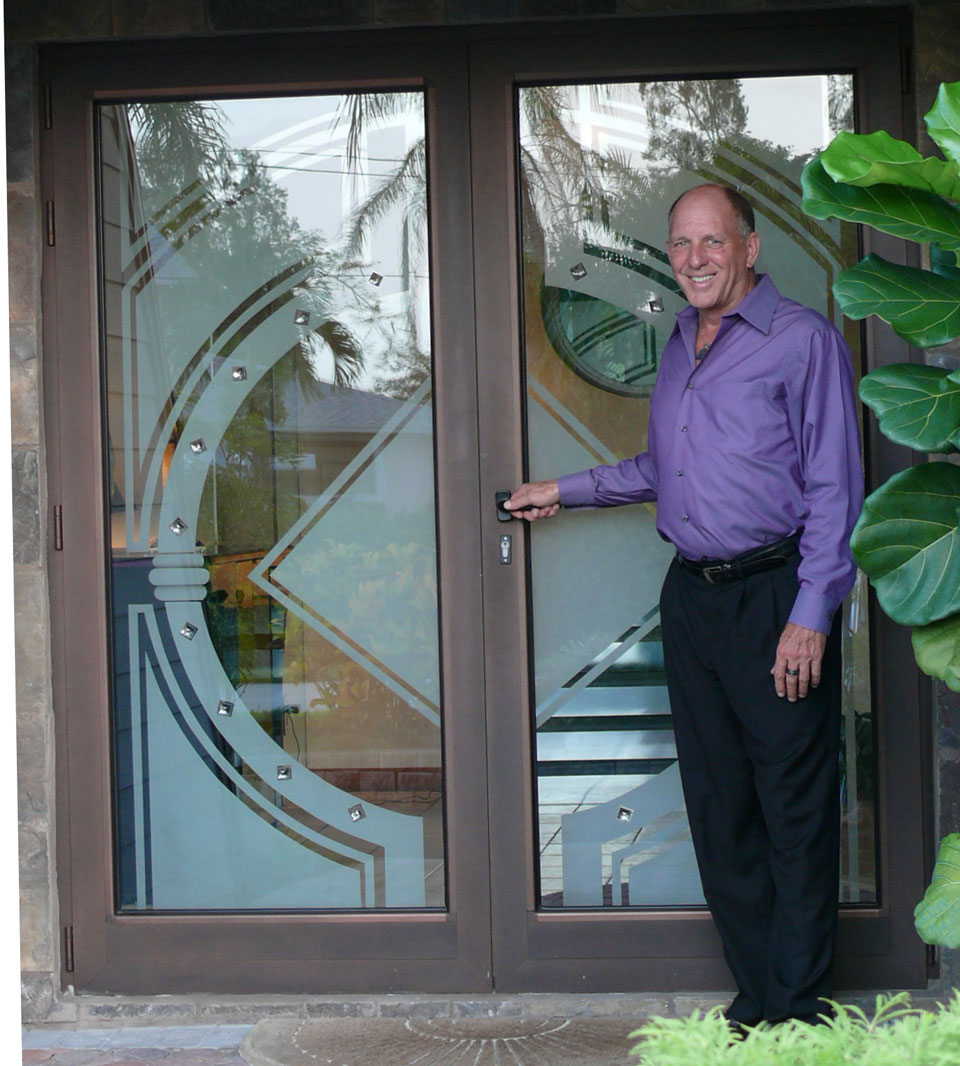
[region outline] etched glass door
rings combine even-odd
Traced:
[[[830,289],[838,271],[857,260],[856,227],[815,221],[800,210],[802,167],[839,129],[852,128],[853,78],[847,75],[531,86],[518,89],[528,473],[532,481],[632,456],[646,447],[649,399],[662,351],[684,302],[664,251],[668,208],[683,190],[706,180],[740,188],[755,206],[761,241],[760,271],[770,273],[781,292],[819,310],[845,330],[859,375],[860,330],[839,315]],[[659,590],[674,550],[656,534],[654,504],[568,514],[531,528],[532,649],[539,908],[698,907],[704,903],[680,786],[658,627]],[[877,899],[873,745],[865,584],[861,578],[843,610],[844,692],[842,902],[874,904]]]
[[[445,889],[430,309],[426,224],[426,158],[423,93],[399,93],[112,104],[99,107],[100,244],[112,632],[112,704],[116,902],[120,912],[269,909],[443,908]]]

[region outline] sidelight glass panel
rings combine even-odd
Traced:
[[[423,98],[417,93],[109,104],[98,109],[104,389],[112,617],[113,725],[116,894],[121,911],[442,907],[445,903],[440,699]]]
[[[802,77],[521,87],[518,100],[529,477],[537,480],[630,456],[645,448],[650,395],[664,346],[684,301],[665,254],[667,208],[683,190],[706,180],[741,187],[755,206],[762,243],[759,270],[770,272],[782,292],[828,315],[844,332],[859,367],[860,329],[840,316],[830,290],[837,272],[858,259],[856,227],[807,218],[799,208],[801,167],[841,129],[852,129],[853,78],[838,74]],[[653,504],[572,514],[532,528],[532,573],[537,805],[541,907],[695,906],[704,904],[681,793],[658,627],[658,592],[673,552],[656,534]],[[865,584],[862,576],[843,610],[844,687],[841,900],[849,902],[876,901],[874,770]]]

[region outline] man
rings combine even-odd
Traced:
[[[850,351],[833,325],[814,311],[781,296],[771,279],[754,271],[760,244],[751,207],[738,192],[716,185],[700,185],[681,196],[670,210],[668,252],[675,277],[688,301],[666,346],[651,401],[649,451],[619,463],[519,487],[505,506],[531,521],[555,516],[561,507],[606,506],[657,500],[657,530],[678,549],[661,592],[661,620],[667,678],[686,804],[703,887],[739,991],[726,1013],[732,1025],[797,1018],[815,1022],[830,988],[838,885],[840,656],[838,608],[856,578],[847,543],[862,502],[862,475]]]

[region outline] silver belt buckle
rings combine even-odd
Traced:
[[[714,578],[718,578],[724,572],[724,565],[722,564],[702,568],[701,574],[711,584],[716,584],[720,583]]]

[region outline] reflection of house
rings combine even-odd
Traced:
[[[592,457],[608,429],[619,449],[637,433],[636,397],[607,389],[571,416],[573,391],[591,378],[570,365],[647,385],[673,308],[666,283],[634,290],[644,249],[577,245],[557,268],[557,285],[601,299],[590,287],[615,276],[623,297],[608,301],[643,324],[569,315],[567,365],[547,345],[525,383],[517,350],[544,327],[520,307],[516,131],[509,106],[520,86],[679,78],[715,79],[831,70],[856,79],[860,128],[887,127],[913,141],[939,81],[960,79],[960,10],[931,0],[771,3],[722,0],[668,6],[698,12],[662,18],[662,0],[497,4],[468,0],[445,4],[135,3],[122,0],[7,1],[12,415],[16,534],[18,725],[23,831],[23,959],[26,1021],[55,1015],[70,989],[111,993],[114,1016],[146,1017],[153,1005],[131,993],[438,992],[725,988],[726,974],[708,923],[697,912],[540,913],[534,804],[535,745],[531,739],[525,534],[494,519],[493,496],[521,471],[525,425],[539,421],[548,445],[524,458],[547,465],[563,447]],[[288,856],[305,840],[346,879],[363,872],[368,913],[310,911],[311,884],[286,914],[115,915],[109,688],[101,483],[102,439],[120,441],[128,415],[122,405],[101,417],[98,355],[120,383],[137,376],[116,338],[129,326],[130,307],[108,315],[100,352],[96,262],[112,270],[112,246],[99,243],[96,191],[91,176],[100,168],[117,204],[122,151],[94,156],[91,117],[100,102],[254,95],[259,101],[399,86],[417,93],[426,85],[430,196],[410,197],[411,218],[428,204],[436,394],[414,407],[367,389],[286,386],[283,415],[268,425],[280,445],[266,485],[299,514],[369,514],[386,541],[432,501],[437,470],[441,624],[439,651],[416,627],[435,608],[420,559],[386,563],[364,544],[335,570],[364,592],[351,598],[323,573],[300,608],[301,643],[326,641],[341,713],[337,750],[330,756],[300,718],[317,694],[262,698],[274,735],[255,773],[273,820],[257,827]],[[957,697],[917,676],[905,638],[874,615],[859,649],[874,671],[868,711],[878,718],[876,818],[852,827],[866,843],[879,833],[879,902],[844,910],[840,974],[845,987],[957,983],[960,963],[949,953],[928,962],[910,919],[938,836],[958,829]],[[223,411],[292,345],[294,274],[250,281],[240,302],[228,293],[231,271],[187,270],[163,224],[150,220],[145,253],[200,366],[215,343],[219,370],[246,343],[252,374],[213,381]],[[219,588],[229,594],[226,630],[250,623],[250,685],[275,688],[299,652],[285,631],[282,669],[269,662],[279,615],[255,605],[251,571],[274,545],[265,543],[222,563]],[[574,794],[565,763],[614,761],[615,717],[612,679],[602,705],[587,689],[544,741],[544,759]],[[323,209],[352,204],[329,157],[311,157],[334,113],[325,103],[258,134],[276,180],[292,166],[301,190],[321,163],[331,184]],[[437,791],[438,693],[414,674],[418,656],[442,663],[446,822],[405,836],[377,805],[379,792]],[[709,176],[757,188],[774,241],[787,250],[808,232],[796,202],[774,197],[766,159],[719,148]],[[154,525],[141,539],[142,560],[113,589],[152,607],[147,562],[165,554],[170,571],[197,571],[194,529],[181,536],[151,502]],[[161,671],[152,637],[141,649],[153,672],[142,698],[172,699],[174,674],[203,641],[201,600],[171,599],[169,678]],[[150,435],[179,382],[180,368],[139,384],[153,407],[130,414],[144,480],[178,475],[160,460],[172,434]],[[552,568],[592,609],[603,596],[584,569],[601,552],[612,568],[639,564],[630,538],[596,538],[578,515],[581,549]],[[393,848],[434,909],[374,908],[389,896],[383,853]],[[222,694],[223,676],[197,670],[195,706],[238,732],[250,721]],[[309,745],[308,771],[330,817],[296,822],[297,744]],[[376,256],[395,250],[401,259],[382,281],[391,298],[413,270],[405,237],[370,243]],[[420,759],[380,742],[403,716],[421,731]],[[275,348],[241,339],[238,320],[258,329],[284,306]],[[237,222],[248,200],[204,212],[205,237]],[[558,652],[592,660],[578,641],[584,618],[567,613]],[[161,207],[189,241],[204,228],[174,197]],[[865,350],[868,362],[908,357],[877,329]],[[139,816],[131,792],[121,800],[123,863],[136,865],[126,832]],[[224,877],[239,853],[223,833],[208,842]],[[875,483],[902,460],[870,440]],[[404,616],[382,606],[390,579],[403,580]],[[646,348],[630,363],[614,341],[636,333]],[[119,517],[130,484],[117,463],[113,504]],[[565,209],[582,201],[577,175],[559,192]],[[208,840],[197,840],[187,875],[202,874]],[[662,212],[654,208],[636,235],[654,242]],[[225,778],[233,772],[215,745],[202,756]],[[348,758],[365,747],[382,747],[383,766]],[[227,798],[211,776],[204,816]],[[625,866],[638,842],[617,843],[612,862]],[[198,461],[217,463],[215,445],[198,437]],[[265,851],[263,864],[283,892],[284,871]],[[208,734],[199,727],[183,748],[186,763]],[[796,280],[825,292],[823,268]],[[368,264],[348,268],[375,294]],[[189,289],[217,292],[188,310]],[[144,302],[139,336],[156,327]],[[646,732],[666,732],[663,708]],[[239,792],[254,772],[229,778]],[[240,674],[239,651],[225,672]]]
[[[374,466],[373,492],[369,494],[369,502],[383,504],[390,511],[409,511],[433,502],[433,459],[432,418],[430,404],[412,409],[403,402],[375,392],[324,383],[311,384],[308,395],[294,382],[284,388],[279,404],[284,416],[270,426],[277,436],[278,451],[295,453],[296,458],[276,461],[278,492],[291,492],[300,498],[304,507],[310,505],[339,478],[365,447],[383,457]],[[335,492],[342,493],[346,485],[338,485]]]

